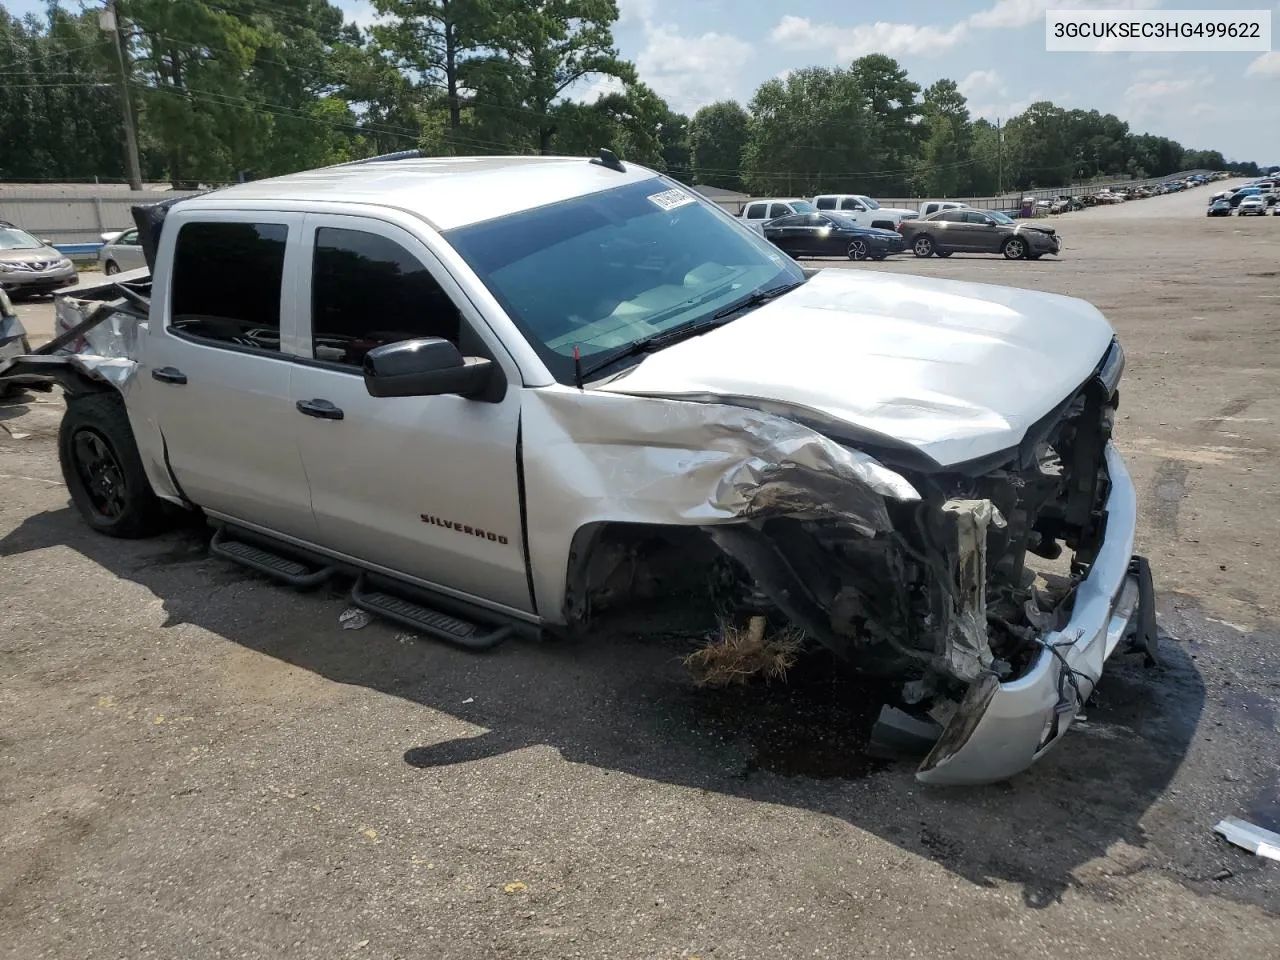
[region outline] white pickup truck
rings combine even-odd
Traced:
[[[386,158],[243,184],[135,212],[150,270],[122,274],[60,303],[61,330],[47,349],[0,362],[0,385],[59,382],[68,397],[58,445],[69,494],[88,525],[109,536],[138,537],[161,532],[178,511],[202,513],[214,530],[210,551],[299,588],[350,576],[354,603],[444,641],[485,649],[512,635],[575,630],[649,592],[693,584],[733,615],[789,625],[854,668],[897,680],[906,712],[937,737],[916,776],[935,783],[993,782],[1022,770],[1061,740],[1117,647],[1155,654],[1150,568],[1132,553],[1138,501],[1110,436],[1124,356],[1105,318],[1085,301],[942,279],[835,269],[807,272],[730,215],[663,176],[603,152],[600,158]],[[1027,560],[1056,557],[1071,551],[1070,577],[1038,582]]]

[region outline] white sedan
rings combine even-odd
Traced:
[[[98,253],[98,261],[106,276],[147,266],[136,227],[122,231],[102,234],[104,244]]]

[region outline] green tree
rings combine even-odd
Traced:
[[[869,131],[874,123],[862,88],[853,72],[841,69],[805,68],[760,85],[750,104],[749,137],[743,152],[743,179],[748,189],[760,193],[809,195],[826,190],[870,188],[870,180],[864,173],[872,156]]]
[[[907,72],[895,59],[882,54],[871,54],[857,59],[850,65],[850,73],[865,102],[870,121],[868,131],[868,159],[876,187],[868,187],[868,193],[899,194],[908,191],[914,166],[913,160],[918,142],[917,125],[922,108],[917,99],[921,88],[909,79]]]
[[[972,132],[966,100],[953,81],[944,79],[937,81],[924,91],[922,109],[923,114],[919,172],[917,180],[926,195],[944,197],[956,194],[969,177],[968,166],[972,165]]]
[[[483,51],[496,29],[493,5],[483,0],[373,0],[374,8],[391,21],[373,26],[372,34],[381,49],[393,59],[397,67],[413,73],[419,86],[428,92],[428,101],[442,98],[448,115],[448,125],[455,130],[462,126],[463,93],[469,63],[487,56]]]
[[[478,87],[493,99],[474,98],[476,113],[489,114],[481,121],[491,129],[495,124],[522,130],[539,153],[548,154],[556,128],[553,106],[576,84],[590,77],[611,76],[629,84],[637,81],[633,65],[619,58],[610,29],[619,16],[615,0],[502,0],[487,46],[501,54],[487,60],[477,78]]]
[[[699,109],[689,123],[689,143],[695,183],[737,191],[743,188],[741,169],[743,153],[748,137],[749,115],[736,101],[721,101]]]

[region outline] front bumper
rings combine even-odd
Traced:
[[[1074,690],[1064,675],[1064,661],[1074,673],[1081,703],[1091,695],[1107,660],[1119,644],[1142,620],[1155,614],[1140,601],[1150,602],[1149,573],[1145,585],[1132,564],[1137,516],[1137,499],[1133,483],[1117,450],[1108,444],[1106,458],[1110,479],[1105,539],[1087,577],[1078,584],[1071,618],[1063,629],[1042,638],[1056,653],[1044,647],[1029,672],[1009,683],[992,683],[980,696],[969,696],[915,776],[924,783],[951,785],[984,784],[1006,779],[1024,770],[1059,743],[1078,713]],[[974,684],[970,695],[977,694],[980,682]]]
[[[1033,252],[1056,254],[1060,251],[1060,239],[1055,235],[1044,234],[1037,231],[1028,231],[1026,235],[1028,244]]]
[[[0,286],[8,291],[27,292],[47,292],[73,285],[78,281],[78,270],[73,265],[62,269],[42,271],[16,271],[0,273]]]

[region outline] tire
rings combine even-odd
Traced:
[[[171,515],[164,502],[155,495],[146,476],[122,399],[114,393],[91,393],[69,399],[59,432],[58,442],[60,466],[73,502],[87,524],[97,532],[117,538],[138,539],[159,533],[167,526]]]
[[[1017,236],[1007,238],[1000,251],[1006,259],[1013,260],[1025,258],[1028,249],[1026,242]]]
[[[954,251],[947,250],[935,250],[935,255],[943,258],[950,257]]]
[[[121,268],[113,261],[108,260],[104,265],[104,269],[103,271],[106,276],[111,276],[119,273]]]
[[[916,238],[912,244],[912,250],[915,256],[921,258],[927,258],[933,255],[936,249],[933,238],[928,235],[923,235]]]
[[[856,261],[861,261],[867,259],[869,255],[868,245],[864,239],[855,239],[849,242],[847,250],[848,259]]]

